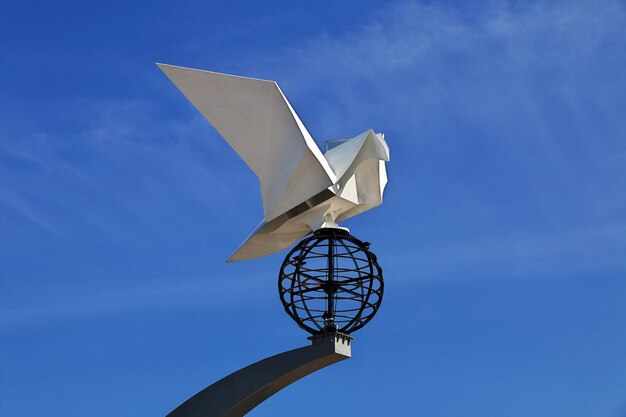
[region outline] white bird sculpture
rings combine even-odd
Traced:
[[[162,64],[156,64],[213,126],[259,178],[264,210],[264,220],[231,256],[227,261],[235,261],[259,258],[285,249],[310,232],[323,227],[338,227],[336,223],[345,220],[381,204],[387,180],[385,162],[389,160],[389,150],[383,135],[370,129],[350,139],[326,141],[326,154],[322,153],[282,92],[276,82]]]

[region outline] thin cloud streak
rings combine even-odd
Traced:
[[[176,277],[170,280],[151,280],[149,285],[141,285],[132,287],[108,288],[88,288],[68,290],[60,294],[50,294],[44,299],[25,306],[15,306],[6,299],[0,313],[0,328],[5,330],[35,324],[48,324],[69,319],[80,319],[93,316],[119,314],[141,311],[168,311],[193,308],[214,309],[227,309],[231,307],[228,300],[236,299],[238,303],[245,302],[250,305],[254,305],[257,291],[266,286],[266,277],[253,277],[225,280],[193,279]],[[247,291],[242,292],[241,289],[246,287]]]
[[[623,269],[623,262],[621,255],[626,247],[626,223],[591,229],[571,230],[567,232],[537,234],[522,236],[504,236],[459,240],[436,241],[428,244],[421,244],[409,251],[400,249],[383,254],[393,274],[398,277],[394,282],[399,285],[434,284],[466,279],[479,280],[559,279],[584,276],[610,276]],[[407,270],[415,270],[414,274],[399,273]]]
[[[346,110],[351,119],[370,119],[383,108],[419,110],[429,115],[439,111],[468,113],[492,124],[500,118],[507,118],[514,105],[530,112],[536,103],[537,77],[543,77],[545,72],[554,71],[559,77],[550,79],[557,84],[545,86],[574,106],[580,104],[580,97],[575,94],[586,90],[580,79],[598,57],[599,48],[608,42],[625,45],[624,28],[626,21],[626,11],[622,2],[612,1],[599,4],[588,2],[544,2],[514,6],[506,2],[495,2],[479,10],[478,17],[470,17],[459,10],[440,5],[425,5],[415,2],[403,2],[381,12],[378,20],[364,25],[360,31],[347,33],[338,38],[322,35],[297,48],[279,53],[277,60],[266,59],[262,72],[270,72],[274,68],[290,68],[289,72],[273,76],[290,87],[284,90],[304,95],[312,94],[322,86],[329,99],[324,104],[332,107],[322,114],[336,113],[330,125],[336,128],[345,126]],[[524,104],[524,89],[519,87],[532,87],[530,106]],[[458,66],[449,66],[449,60],[458,60]],[[406,112],[397,112],[398,117],[406,117]],[[362,95],[365,90],[371,98]]]

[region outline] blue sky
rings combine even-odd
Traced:
[[[370,241],[385,271],[386,293],[380,314],[356,336],[352,358],[296,383],[252,412],[250,416],[509,416],[626,417],[626,5],[622,1],[450,2],[217,2],[12,2],[0,0],[0,415],[10,416],[162,416],[204,386],[257,359],[306,344],[305,335],[283,312],[276,291],[276,275],[284,253],[253,261],[230,264],[223,262],[259,222],[263,212],[256,178],[153,63],[159,62],[276,80],[320,146],[327,139],[353,136],[369,128],[384,132],[392,152],[384,205],[345,223],[356,237]]]

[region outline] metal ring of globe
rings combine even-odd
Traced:
[[[281,266],[278,283],[280,298],[287,313],[299,326],[312,334],[335,332],[349,334],[361,328],[371,320],[378,310],[382,300],[384,287],[382,268],[378,265],[376,256],[369,250],[369,245],[350,235],[348,231],[338,228],[321,228],[308,237],[299,242],[289,253]]]

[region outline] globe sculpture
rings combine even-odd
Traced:
[[[335,332],[349,334],[361,328],[371,320],[378,310],[382,300],[384,285],[382,270],[378,264],[376,256],[369,250],[370,244],[361,241],[353,236],[345,229],[325,227],[317,230],[313,234],[299,242],[287,255],[280,269],[278,284],[280,298],[287,314],[302,328],[312,334]]]

